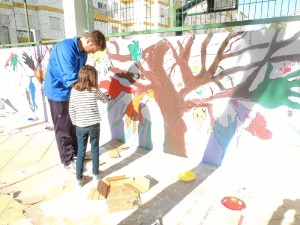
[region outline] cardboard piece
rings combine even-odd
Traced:
[[[87,199],[90,200],[102,200],[107,198],[107,195],[109,190],[109,186],[104,182],[100,180],[99,181],[97,187],[98,188],[91,188],[91,190],[89,192]]]
[[[111,186],[115,186],[127,184],[133,182],[133,178],[131,176],[130,178],[126,178],[119,180],[114,180],[109,182],[110,187]]]
[[[130,188],[124,185],[119,185],[115,186],[111,186],[107,198],[108,212],[113,212],[125,210],[134,208],[138,208],[141,204],[141,200],[139,194],[134,191]]]
[[[101,200],[106,199],[109,189],[109,187],[106,183],[101,180],[99,180],[97,187],[98,188],[91,188],[88,195],[87,199],[90,200]]]
[[[137,175],[134,177],[127,177],[124,175],[119,175],[121,176],[107,177],[105,181],[99,180],[97,187],[91,189],[88,196],[88,200],[102,200],[106,198],[109,212],[113,212],[125,210],[139,207],[141,204],[140,193],[143,193],[149,190],[150,184],[150,180],[145,177],[141,175]]]
[[[107,177],[105,180],[105,181],[108,185],[111,181],[123,180],[121,179],[126,179],[126,176],[124,175],[119,175],[121,176]]]
[[[138,193],[143,193],[148,191],[150,187],[150,180],[145,177],[140,175],[136,175],[133,180],[132,182],[124,184],[129,187]]]
[[[110,142],[110,146],[111,145],[116,148],[120,151],[121,151],[125,150],[129,148],[126,144],[114,139],[115,140],[111,140]]]
[[[119,158],[120,156],[118,148],[113,148],[115,149],[108,149],[108,153],[110,158]]]
[[[99,180],[97,187],[97,192],[99,193],[99,197],[100,201],[101,199],[105,199],[107,198],[108,190],[109,192],[109,187],[106,183],[101,180]]]

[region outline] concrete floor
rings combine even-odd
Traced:
[[[277,150],[267,149],[259,157],[254,157],[259,149],[240,151],[233,162],[217,168],[213,166],[199,163],[200,159],[196,157],[184,158],[163,153],[162,149],[154,149],[150,151],[129,146],[129,149],[122,151],[120,158],[110,158],[105,148],[101,148],[100,160],[103,164],[99,167],[103,172],[103,177],[122,175],[130,176],[136,173],[142,174],[150,179],[150,189],[140,195],[142,204],[139,208],[109,213],[106,200],[87,200],[88,192],[97,184],[89,182],[81,188],[76,187],[75,176],[64,169],[60,162],[53,131],[45,129],[49,124],[37,121],[31,121],[19,115],[0,111],[0,224],[35,224],[40,225],[44,224],[55,225],[67,224],[136,225],[268,225],[300,225],[300,182],[298,178],[300,169],[300,146],[291,146]],[[241,211],[229,210],[220,203],[225,196],[233,196],[242,199],[247,207]],[[184,182],[178,179],[178,173],[191,169],[196,175],[196,179],[189,182]],[[86,176],[91,176],[91,161],[86,161]]]

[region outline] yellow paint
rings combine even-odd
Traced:
[[[203,121],[207,118],[206,115],[206,108],[202,107],[196,107],[193,112],[193,116],[196,123],[196,126],[200,129],[202,127]]]
[[[35,74],[38,79],[38,80],[43,81],[44,81],[45,77],[45,71],[39,69],[39,67],[36,67],[34,70],[34,72]]]
[[[27,4],[27,8],[28,10],[37,11],[46,11],[58,13],[62,14],[64,13],[63,9],[56,8],[43,5],[36,6],[30,5]],[[24,8],[24,3],[14,2],[12,2],[12,5],[8,4],[0,4],[0,8],[12,10],[15,8]]]
[[[158,5],[159,4],[166,6],[169,6],[169,2],[168,1],[166,2],[162,1],[158,1]]]
[[[194,180],[196,178],[196,174],[191,171],[185,171],[178,174],[179,179],[186,182]]]
[[[129,4],[134,3],[134,0],[121,0],[121,3],[125,4]]]
[[[133,124],[133,132],[134,134],[137,130],[137,122],[136,122],[138,118],[142,121],[142,115],[139,115],[139,109],[141,101],[146,94],[149,98],[154,98],[154,92],[152,89],[148,89],[146,93],[138,94],[134,95],[132,100],[128,105],[126,109],[124,114],[126,115],[125,120],[126,127],[129,128],[131,123]]]
[[[0,8],[7,9],[13,10],[11,9],[13,9],[13,6],[11,5],[6,4],[2,3],[1,5],[0,3]]]
[[[145,0],[145,2],[147,2],[151,4],[154,4],[156,2],[152,0],[153,1],[149,0]]]
[[[193,71],[195,72],[199,72],[200,70],[200,65],[199,67],[200,62],[198,61],[194,61],[193,64]]]
[[[122,26],[129,27],[134,26],[136,24],[134,23],[122,23],[121,22]]]
[[[36,7],[38,8],[37,9],[40,11],[46,11],[58,13],[63,14],[64,12],[64,10],[62,9],[52,7],[41,5]]]
[[[143,24],[149,26],[154,26],[154,23],[149,23],[151,22],[144,21]]]
[[[99,62],[100,61],[103,59],[107,51],[107,49],[106,49],[102,51],[98,51],[93,54],[91,52],[88,57],[94,60],[95,61]]]
[[[147,92],[147,96],[150,98],[154,98],[154,91],[152,89],[148,89]]]
[[[138,94],[134,95],[132,100],[130,104],[127,107],[125,112],[126,116],[125,121],[127,128],[129,127],[132,122],[133,124],[133,133],[135,133],[137,129],[136,122],[137,119],[139,115],[139,106],[141,101],[145,94],[146,93],[141,93],[143,94]]]

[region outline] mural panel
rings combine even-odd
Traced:
[[[35,117],[44,119],[46,115],[45,112],[46,109],[45,100],[42,87],[45,72],[49,56],[51,50],[51,46],[37,46],[35,47],[27,47],[17,48],[1,49],[0,70],[0,97],[3,104],[13,112],[21,113],[23,115],[28,115],[28,117]]]
[[[159,148],[168,153],[183,157],[197,157],[200,161],[218,166],[227,161],[233,160],[236,154],[246,148],[250,148],[249,143],[256,148],[261,146],[274,148],[298,142],[300,130],[296,125],[299,118],[300,76],[300,31],[286,30],[253,31],[232,33],[171,37],[158,39],[122,40],[108,42],[106,51],[89,57],[88,64],[94,65],[99,73],[99,88],[110,97],[107,107],[100,109],[105,126],[104,130],[110,131],[111,137],[132,144],[150,149]],[[4,89],[1,88],[1,98],[12,105],[18,110],[39,111],[43,108],[42,84],[44,73],[52,46],[42,47],[15,48],[1,50],[1,82]],[[291,134],[287,138],[282,134]],[[17,102],[22,100],[22,107]]]

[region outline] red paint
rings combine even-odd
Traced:
[[[224,197],[221,201],[221,202],[225,207],[229,209],[238,211],[242,210],[246,208],[246,204],[240,199],[236,197],[228,196]]]
[[[294,67],[295,62],[289,62],[287,66],[284,62],[284,67],[279,69],[282,70],[280,71],[284,74],[289,74],[287,73],[291,72],[293,65]]]
[[[246,129],[248,131],[253,135],[256,136],[261,139],[266,140],[271,138],[272,137],[272,133],[266,127],[266,121],[264,117],[259,113],[257,113],[255,118],[252,120],[250,124]]]
[[[232,102],[233,105],[237,106],[238,104],[238,103],[237,99],[233,99]]]
[[[12,52],[9,58],[8,58],[6,62],[4,67],[6,68],[6,67],[10,65],[10,63],[11,59],[15,56],[14,55]]]
[[[100,88],[106,89],[107,91],[102,93],[107,95],[108,93],[111,97],[111,99],[116,99],[119,95],[123,91],[127,93],[133,93],[137,92],[130,87],[125,86],[120,83],[119,80],[115,79],[116,78],[111,77],[111,81],[105,80],[106,81],[101,81],[99,85],[97,86]]]

